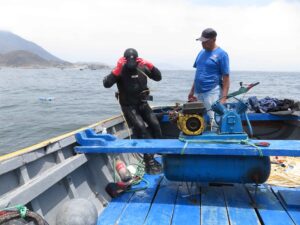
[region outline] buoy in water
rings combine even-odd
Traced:
[[[80,198],[76,199],[73,199],[63,204],[56,217],[56,225],[96,225],[97,221],[97,210],[93,203],[88,200]]]
[[[52,97],[39,97],[39,100],[42,101],[52,101],[56,98]]]

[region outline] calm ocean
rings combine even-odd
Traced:
[[[63,70],[57,69],[14,69],[2,68],[0,71],[0,155],[5,153],[10,152],[35,144],[39,142],[79,128],[91,124],[120,113],[120,108],[114,96],[117,87],[109,89],[102,88],[102,78],[110,72],[107,70],[89,70],[67,69]],[[260,84],[253,89],[245,97],[253,95],[260,97],[264,97],[268,96],[280,98],[289,98],[300,100],[300,73],[274,72],[232,72],[231,77],[231,83],[230,92],[234,91],[238,89],[240,80],[245,83],[260,82]],[[154,106],[161,105],[174,105],[175,102],[183,103],[187,98],[194,76],[194,71],[162,71],[163,80],[159,82],[150,81],[149,85],[155,101],[149,103]]]

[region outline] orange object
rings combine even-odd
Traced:
[[[128,171],[124,162],[118,159],[116,162],[116,169],[120,177],[123,182],[127,182],[132,179],[131,172],[130,174],[129,169]]]
[[[256,146],[263,147],[269,147],[270,145],[270,143],[268,142],[259,142],[255,143]]]

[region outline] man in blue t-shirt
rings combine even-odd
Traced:
[[[196,70],[194,82],[192,86],[191,90],[188,96],[189,100],[193,100],[195,97],[199,100],[203,102],[207,110],[209,110],[208,113],[211,123],[214,123],[213,117],[213,113],[210,109],[212,104],[219,99],[221,103],[225,103],[229,88],[229,58],[227,53],[222,49],[216,45],[216,38],[217,34],[216,31],[211,28],[206,28],[202,33],[201,37],[195,40],[202,42],[202,46],[203,48],[198,55],[193,66]]]

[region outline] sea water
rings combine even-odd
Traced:
[[[52,69],[18,69],[2,68],[0,71],[0,155],[6,153],[10,152],[35,144],[39,142],[119,114],[121,111],[114,93],[117,90],[115,86],[109,89],[105,89],[102,83],[103,77],[109,74],[109,70]],[[231,75],[231,82],[230,91],[236,91],[239,87],[239,82],[243,82],[247,84],[255,82],[260,82],[260,84],[252,89],[244,98],[254,95],[262,98],[267,96],[281,98],[289,98],[300,100],[300,73],[276,72],[233,71]],[[177,102],[184,103],[187,99],[194,77],[194,71],[162,71],[163,78],[160,82],[150,81],[149,84],[154,101],[149,104],[153,106],[166,105],[173,105]]]

